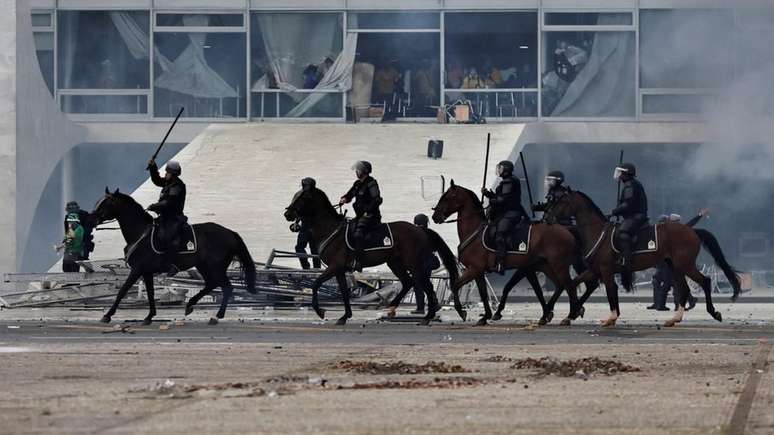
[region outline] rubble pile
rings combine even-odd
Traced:
[[[639,372],[639,368],[625,364],[612,360],[605,360],[595,357],[584,358],[575,360],[561,361],[548,357],[538,358],[526,358],[515,361],[511,368],[516,369],[538,369],[537,376],[543,376],[554,375],[562,377],[571,377],[586,378],[593,374],[598,374],[608,376],[614,375],[618,373]]]
[[[416,364],[406,363],[402,361],[392,362],[383,362],[343,360],[333,364],[331,368],[338,370],[342,370],[353,373],[378,375],[399,374],[419,374],[442,373],[470,373],[470,370],[466,369],[459,365],[450,365],[443,362],[430,361],[424,364]]]

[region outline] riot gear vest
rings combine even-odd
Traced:
[[[354,199],[353,207],[357,217],[359,218],[366,214],[372,217],[381,218],[379,207],[383,202],[377,181],[369,175],[363,180],[356,180],[351,188],[344,196],[349,200]]]
[[[613,215],[622,216],[624,219],[633,218],[647,217],[648,212],[647,197],[642,185],[635,177],[622,182],[622,192],[618,206],[613,211]]]

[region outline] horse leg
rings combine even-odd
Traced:
[[[205,287],[192,297],[189,300],[186,305],[185,312],[185,316],[189,315],[193,312],[193,308],[199,301],[203,297],[211,292],[218,285],[212,279],[210,271],[202,266],[197,266],[197,269],[204,279],[205,283]]]
[[[415,285],[414,281],[406,272],[405,268],[401,262],[394,260],[391,261],[387,262],[387,264],[390,269],[398,278],[401,283],[401,289],[399,292],[388,305],[387,316],[389,318],[395,318],[397,308],[410,289]]]
[[[488,287],[485,279],[483,275],[475,279],[481,301],[482,301],[485,311],[477,323],[478,326],[482,326],[486,325],[488,320],[492,318],[492,314],[488,294]]]
[[[320,318],[323,319],[325,318],[325,310],[319,307],[318,292],[319,288],[327,281],[338,273],[338,271],[332,267],[327,267],[313,283],[311,288],[312,290],[312,305],[313,309]]]
[[[425,281],[425,294],[427,298],[428,306],[428,313],[424,316],[423,323],[429,325],[431,321],[435,319],[437,311],[440,309],[437,297],[432,284],[430,277],[424,277]]]
[[[225,277],[221,286],[222,294],[221,303],[218,311],[216,314],[216,318],[210,318],[208,325],[216,325],[219,319],[223,319],[230,299],[233,292],[233,288],[232,284],[229,279]]]
[[[350,302],[350,289],[347,283],[345,274],[340,272],[336,274],[336,278],[338,283],[339,289],[342,295],[343,300],[345,309],[345,312],[343,316],[337,320],[336,325],[345,325],[348,319],[352,318],[352,312]]]
[[[674,313],[673,318],[665,322],[664,327],[671,327],[675,326],[683,320],[687,298],[689,290],[685,277],[685,273],[681,270],[677,268],[673,268],[673,278],[676,288],[679,288],[680,298],[678,310]]]
[[[463,286],[467,284],[477,277],[483,275],[483,271],[476,271],[472,269],[466,269],[460,276],[457,280],[456,285],[452,286],[451,290],[453,295],[455,309],[464,322],[467,318],[467,311],[463,309],[462,305],[459,298],[459,289]]]
[[[618,286],[615,281],[612,271],[603,271],[601,275],[605,288],[610,309],[609,317],[605,320],[601,321],[601,326],[606,327],[614,326],[615,325],[620,314],[618,298]]]
[[[143,275],[143,280],[145,284],[146,292],[148,298],[149,304],[149,312],[147,316],[143,321],[143,325],[150,325],[152,322],[152,318],[156,315],[155,296],[153,277],[152,273],[147,274]]]
[[[503,289],[500,302],[497,309],[492,318],[492,320],[502,320],[502,312],[506,305],[507,298],[511,290],[526,276],[530,273],[522,269],[517,269],[509,281],[508,281]]]
[[[122,299],[125,297],[129,290],[141,276],[141,273],[132,270],[127,278],[125,282],[120,289],[113,304],[106,314],[99,320],[103,323],[109,323],[111,320],[111,318],[115,313]]]
[[[711,290],[711,279],[700,272],[696,269],[694,264],[686,273],[687,276],[701,286],[704,291],[707,312],[717,321],[722,322],[722,314],[716,310],[712,301]],[[688,297],[689,292],[684,295],[681,295],[683,300],[683,306]]]

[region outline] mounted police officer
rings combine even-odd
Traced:
[[[321,261],[318,256],[319,246],[312,237],[311,232],[312,223],[306,220],[300,219],[293,223],[290,227],[291,231],[298,233],[297,238],[297,242],[295,246],[295,252],[300,255],[299,260],[302,269],[309,269],[310,265],[306,250],[307,244],[313,257],[312,263],[316,269],[321,268]],[[301,182],[302,191],[307,192],[316,189],[316,180],[310,177],[305,177]]]
[[[368,232],[380,224],[381,216],[379,208],[383,201],[377,181],[371,176],[372,166],[368,161],[358,161],[351,167],[355,172],[357,179],[347,193],[340,198],[339,206],[355,200],[353,207],[356,215],[355,229],[353,234],[355,254],[354,252],[353,270],[362,271],[365,238]]]
[[[534,212],[548,212],[555,206],[561,197],[568,193],[569,188],[564,185],[565,175],[560,170],[556,170],[549,172],[545,179],[545,184],[547,191],[545,202],[539,202],[531,207]],[[545,213],[544,219],[551,220],[553,221],[548,223],[556,223],[567,226],[573,225],[570,218],[558,222],[555,217]]]
[[[159,239],[163,247],[164,253],[164,263],[161,269],[166,271],[170,277],[179,271],[175,264],[175,260],[180,249],[180,232],[187,219],[184,214],[184,210],[186,195],[186,186],[180,178],[181,172],[181,165],[175,161],[167,161],[164,179],[160,176],[156,162],[152,158],[147,165],[153,183],[162,188],[158,202],[149,206],[148,210],[158,214],[156,221]]]
[[[513,175],[514,165],[508,160],[499,162],[496,168],[497,175],[502,179],[494,192],[486,188],[482,188],[482,194],[489,199],[490,212],[489,217],[491,223],[496,224],[495,241],[496,251],[496,264],[495,269],[499,274],[504,272],[504,261],[506,254],[508,237],[513,230],[521,221],[526,214],[521,203],[521,189],[519,180]]]
[[[619,264],[625,268],[627,272],[631,272],[631,262],[633,245],[636,241],[636,237],[639,230],[648,221],[648,212],[647,197],[644,188],[636,176],[636,167],[630,163],[624,163],[615,169],[614,178],[622,182],[622,189],[618,205],[610,214],[622,217],[623,221],[617,233],[621,252]]]

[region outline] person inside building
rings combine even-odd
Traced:
[[[358,161],[352,167],[357,178],[350,190],[340,198],[339,205],[350,203],[354,198],[355,224],[355,229],[353,234],[354,254],[352,269],[356,271],[362,271],[365,238],[370,231],[381,223],[380,206],[383,202],[377,181],[371,176],[372,170],[372,164],[366,161]]]
[[[66,234],[69,229],[68,218],[70,214],[76,214],[78,217],[80,226],[83,228],[84,234],[84,245],[83,260],[89,259],[89,254],[94,251],[93,232],[93,228],[89,222],[89,213],[81,209],[78,203],[74,201],[69,201],[66,205],[65,209],[64,230]]]
[[[504,262],[506,254],[508,237],[513,230],[521,221],[526,214],[521,203],[521,190],[519,180],[513,175],[514,167],[513,163],[507,160],[499,162],[496,168],[496,174],[502,179],[494,192],[486,188],[482,188],[482,194],[489,199],[490,210],[489,215],[490,224],[496,225],[495,241],[496,251],[495,271],[501,274],[504,273]]]
[[[415,282],[414,290],[416,302],[416,309],[410,313],[420,315],[425,314],[425,294],[433,290],[432,280],[428,279],[424,282],[418,281]],[[434,270],[440,268],[441,264],[438,258],[435,254],[431,254],[424,264],[423,270],[424,276],[429,278]],[[414,217],[414,224],[423,229],[427,229],[429,225],[429,220],[427,215],[420,213]]]
[[[319,252],[319,247],[317,243],[311,236],[311,222],[302,219],[293,223],[290,228],[292,232],[297,232],[297,241],[295,247],[295,252],[300,255],[299,260],[301,267],[306,270],[310,268],[310,263],[307,254],[306,247],[309,246],[310,254],[313,256],[312,263],[316,269],[321,269],[321,261],[318,256]],[[302,190],[306,192],[316,188],[316,181],[310,177],[306,177],[301,182]]]
[[[304,80],[303,89],[314,89],[318,85],[320,78],[319,72],[317,66],[312,64],[308,64],[302,73]]]
[[[670,310],[666,306],[667,297],[670,289],[672,289],[675,308],[676,311],[679,306],[679,290],[673,278],[672,271],[667,262],[663,261],[656,267],[656,271],[652,277],[653,293],[653,304],[646,308],[661,311],[666,311]],[[708,209],[702,209],[693,218],[686,222],[686,225],[692,227],[698,223],[704,216],[708,215]],[[677,214],[662,215],[659,220],[659,223],[672,222],[681,222],[681,216]],[[688,304],[687,310],[693,309],[698,299],[689,292],[687,300]]]
[[[175,263],[180,247],[180,232],[187,219],[184,214],[186,194],[186,184],[180,179],[181,167],[178,162],[170,160],[167,164],[164,179],[160,176],[156,162],[152,158],[147,165],[153,183],[157,186],[162,188],[158,202],[149,206],[148,210],[158,214],[156,222],[159,240],[164,251],[164,260],[161,271],[166,271],[168,276],[173,276],[179,271]]]
[[[374,102],[379,103],[386,103],[387,106],[391,106],[393,102],[393,97],[396,91],[396,86],[400,75],[393,62],[384,64],[381,68],[376,70],[374,77],[375,97]]]
[[[79,272],[80,266],[77,262],[85,259],[84,229],[81,223],[81,219],[77,213],[69,213],[66,218],[67,230],[63,242],[64,254],[62,266],[63,272]]]
[[[631,275],[631,263],[633,248],[639,230],[648,220],[648,210],[647,197],[643,186],[637,178],[636,167],[631,163],[624,163],[615,169],[614,179],[622,181],[622,188],[618,206],[612,210],[611,215],[623,218],[623,220],[617,232],[617,237],[621,252],[619,263],[627,274]]]

